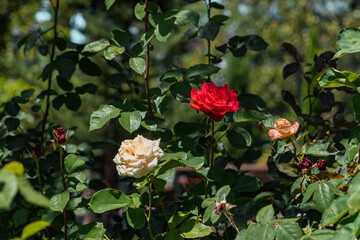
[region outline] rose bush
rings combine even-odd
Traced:
[[[161,148],[159,147],[160,143],[160,139],[153,141],[147,139],[140,135],[138,135],[135,139],[131,140],[126,140],[122,142],[117,154],[113,160],[115,162],[118,173],[122,176],[128,176],[138,178],[144,176],[152,171],[157,165],[159,159],[163,157],[164,154]]]

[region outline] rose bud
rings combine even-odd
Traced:
[[[41,153],[41,149],[37,144],[31,151],[31,156],[34,158],[40,158],[42,154]]]
[[[312,163],[311,162],[308,158],[304,157],[298,165],[298,171],[301,172],[299,171],[306,173],[307,173],[310,168],[312,167]]]
[[[219,215],[223,212],[227,212],[236,206],[231,204],[230,204],[226,202],[226,199],[225,199],[220,202],[221,203],[216,202],[216,205],[215,214]]]
[[[294,122],[292,126],[289,121],[283,118],[278,118],[280,119],[277,119],[274,125],[274,129],[270,129],[268,132],[268,134],[271,140],[280,139],[286,138],[293,135],[297,132],[299,128],[299,124],[298,122]]]
[[[61,144],[65,143],[67,139],[64,131],[62,127],[58,127],[57,129],[58,130],[54,132],[54,139],[55,143],[60,144]]]
[[[319,159],[316,164],[318,166],[316,168],[321,171],[327,170],[326,169],[326,162],[324,160],[320,159]]]
[[[135,139],[131,140],[125,140],[122,142],[117,154],[113,160],[115,162],[117,171],[118,171],[119,175],[124,176],[124,175],[132,177],[139,178],[147,174],[153,170],[157,164],[159,159],[163,157],[164,154],[162,150],[159,146],[160,142],[160,139],[154,141],[147,139],[140,135],[138,135]]]
[[[227,84],[223,87],[219,87],[214,84],[210,82],[205,82],[200,90],[196,91],[195,89],[192,89],[191,94],[191,99],[194,101],[188,105],[192,107],[198,111],[202,111],[209,116],[215,121],[221,121],[227,112],[236,112],[239,108],[239,103],[237,99],[237,95],[234,90],[230,90]]]

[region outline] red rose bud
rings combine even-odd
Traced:
[[[57,129],[58,130],[54,132],[54,141],[59,144],[61,144],[65,143],[67,139],[66,138],[65,132],[64,131],[62,127],[58,127]]]
[[[326,169],[326,162],[324,160],[320,159],[319,159],[316,164],[318,166],[316,168],[321,171],[327,170]]]
[[[298,171],[301,171],[306,173],[312,166],[312,164],[311,162],[308,158],[304,157],[298,165]]]
[[[192,107],[198,111],[202,111],[209,116],[215,121],[221,121],[227,112],[236,112],[239,108],[239,103],[237,99],[237,95],[234,90],[230,90],[227,84],[223,87],[219,87],[214,84],[210,82],[209,83],[205,82],[200,90],[196,91],[197,90],[192,89],[191,94],[191,99],[194,101],[188,105]]]
[[[33,158],[40,158],[42,154],[41,153],[41,149],[40,147],[36,145],[31,151],[31,154]]]

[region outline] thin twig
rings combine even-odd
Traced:
[[[51,86],[52,74],[50,74],[48,81],[46,105],[45,111],[42,124],[42,131],[40,145],[41,149],[43,147],[44,137],[46,124],[49,113],[50,104]],[[50,65],[54,60],[55,53],[55,49],[57,38],[57,25],[58,19],[59,1],[61,0],[56,0],[55,7],[53,4],[51,0],[50,1],[54,9],[54,36],[52,45],[52,49],[50,55]]]
[[[225,212],[224,214],[228,219],[233,227],[234,227],[238,234],[240,232],[236,225],[235,224],[233,220],[233,217],[230,215],[229,217]]]
[[[65,192],[66,190],[66,185],[63,170],[63,160],[62,156],[63,151],[62,147],[58,144],[59,149],[60,153],[60,172],[63,185],[64,189]],[[67,221],[66,204],[63,211],[64,227],[64,239],[67,240]]]
[[[151,179],[148,179],[149,201],[149,210],[147,216],[146,214],[147,225],[148,223],[148,228],[150,235],[151,239],[153,240],[155,239],[153,233],[152,234],[151,223],[151,219],[152,203],[152,183]]]

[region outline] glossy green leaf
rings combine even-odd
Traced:
[[[339,58],[345,55],[345,54],[352,53],[360,52],[360,32],[358,29],[354,28],[347,28],[345,29],[340,31],[337,36],[337,42],[340,47],[340,51],[339,51],[335,54],[334,58]]]
[[[146,222],[145,213],[145,209],[143,208],[129,208],[126,214],[128,223],[131,227],[135,229],[139,229],[143,227],[144,226]]]
[[[108,46],[109,46],[109,41],[105,39],[100,39],[100,40],[87,44],[82,51],[83,52],[94,52],[92,53],[98,52],[102,50]]]
[[[129,132],[132,133],[137,130],[140,126],[141,122],[141,115],[139,111],[136,111],[132,112],[122,112],[120,116],[119,121],[122,127]]]
[[[166,42],[167,39],[171,36],[172,28],[172,21],[170,20],[166,21],[160,21],[156,27],[155,30],[155,35],[156,39],[160,41],[161,42]]]
[[[145,6],[144,2],[138,2],[135,7],[134,10],[135,17],[139,20],[142,20],[145,16],[146,12],[145,11]]]
[[[130,41],[131,39],[131,35],[127,32],[121,29],[114,29],[111,34],[111,38],[117,45],[121,47],[125,47]]]
[[[334,199],[334,195],[329,186],[322,182],[320,183],[314,183],[316,184],[316,188],[314,192],[313,199],[314,200],[316,209],[323,213],[330,205],[333,199]]]
[[[183,163],[195,169],[197,169],[201,168],[204,164],[205,160],[204,157],[194,157],[189,159],[183,160]]]
[[[114,4],[115,0],[105,0],[106,10],[109,10],[112,5]]]
[[[216,37],[220,29],[220,23],[219,23],[215,21],[211,21],[211,20],[207,22],[207,24],[202,27],[198,34],[200,38],[201,38],[212,41],[215,40]]]
[[[355,113],[355,117],[358,123],[360,123],[360,93],[359,93],[355,95],[352,100],[354,113]]]
[[[282,222],[276,229],[276,239],[279,240],[299,240],[303,235],[302,231],[298,224],[295,222]]]
[[[125,50],[125,48],[123,47],[112,46],[112,47],[107,48],[105,52],[104,50],[104,56],[107,60],[111,60],[117,55],[122,54]]]
[[[139,57],[132,57],[134,58],[130,58],[129,63],[130,67],[136,72],[140,74],[143,74],[145,72],[146,68],[146,64],[144,59]]]
[[[319,85],[322,87],[328,88],[341,87],[345,87],[356,88],[360,86],[360,76],[357,74],[352,72],[346,71],[339,71],[335,69],[331,68],[327,70],[318,78]]]
[[[335,231],[328,229],[319,229],[321,230],[317,230],[311,233],[311,239],[314,240],[327,240],[331,239]]]
[[[264,224],[265,224],[269,223],[274,216],[275,214],[274,208],[273,208],[272,204],[270,204],[260,209],[256,216],[256,219],[257,223]]]
[[[104,237],[106,230],[103,225],[103,223],[101,223],[97,222],[95,226],[93,226],[89,232],[87,234],[85,238],[82,239],[86,240],[102,239],[106,239]]]
[[[16,210],[13,216],[12,215],[12,219],[14,223],[15,227],[17,227],[26,223],[28,219],[29,215],[29,213],[27,209],[23,208]]]
[[[178,82],[177,82],[171,85],[170,87],[170,91],[177,101],[184,102],[190,102],[191,96],[191,89],[192,89],[189,83],[185,80],[182,81]]]
[[[220,68],[212,65],[204,64],[197,64],[199,65],[195,65],[186,70],[186,74],[188,78],[202,77],[210,75],[216,73],[220,70]]]
[[[131,203],[131,202],[130,198],[123,193],[117,190],[111,189],[105,189],[97,192],[93,195],[89,203],[89,205],[95,213],[101,213],[112,210],[121,208],[126,206]]]
[[[253,240],[274,240],[275,234],[275,228],[273,224],[269,224],[263,225],[257,224],[252,227],[246,230],[246,239]]]
[[[349,187],[348,192],[348,196],[347,203],[350,208],[360,208],[360,176],[358,173],[352,180]]]
[[[179,231],[179,233],[183,234],[185,237],[186,238],[197,238],[204,237],[211,234],[212,232],[211,228],[210,227],[203,224],[198,220],[196,219],[191,219],[186,221],[180,226]]]
[[[68,173],[72,173],[73,172],[78,168],[84,165],[85,163],[85,161],[79,156],[73,154],[69,154],[65,159],[64,164],[66,169]]]
[[[229,185],[228,185],[221,187],[216,193],[215,197],[216,201],[216,202],[220,202],[225,199],[226,199],[227,195],[230,193],[231,189]]]
[[[226,135],[230,143],[230,144],[239,149],[244,149],[250,147],[252,141],[251,136],[247,130],[243,128],[239,127],[234,127],[236,128],[231,129]]]
[[[68,191],[65,191],[65,192],[58,194],[54,195],[50,200],[50,209],[54,211],[58,211],[63,212],[64,209],[68,202],[70,198],[70,195]]]
[[[317,187],[318,183],[316,182],[314,183],[313,183],[308,186],[303,194],[303,198],[302,203],[303,204],[310,200],[310,199],[313,195],[313,194]]]
[[[89,131],[92,131],[100,128],[104,126],[110,119],[115,118],[120,114],[120,109],[117,108],[111,105],[101,105],[98,110],[94,111],[91,116],[90,120],[90,124]]]
[[[44,229],[50,225],[51,224],[45,221],[43,221],[39,220],[41,221],[36,221],[29,224],[25,226],[23,230],[21,235],[21,239],[26,239],[32,236],[40,231]]]

